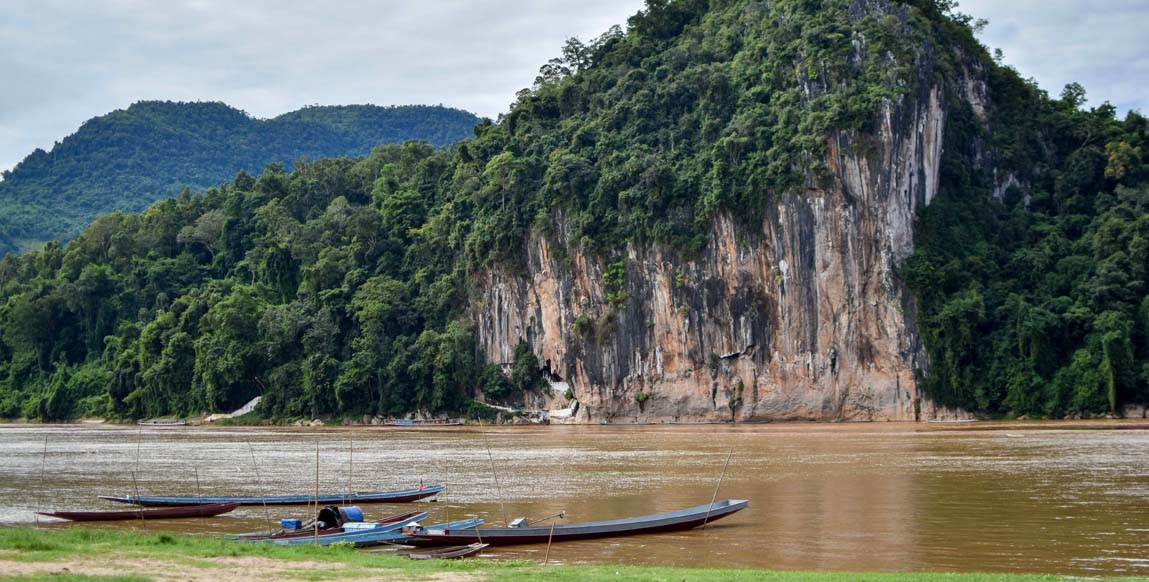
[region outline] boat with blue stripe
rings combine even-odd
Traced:
[[[302,545],[320,545],[324,546],[339,543],[349,543],[359,548],[385,544],[403,544],[410,540],[410,536],[425,532],[443,532],[475,530],[485,522],[480,517],[440,524],[436,524],[424,527],[412,522],[401,524],[391,524],[362,529],[348,529],[343,533],[319,536],[311,538],[303,537],[286,539],[266,540],[262,543],[293,546]]]

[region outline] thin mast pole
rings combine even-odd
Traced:
[[[555,527],[556,521],[552,520],[552,522],[549,533],[548,538],[548,542],[543,565],[546,566],[549,561],[549,555],[553,539],[553,532]]]
[[[39,513],[45,492],[44,489],[44,484],[46,469],[46,460],[48,448],[48,443],[49,435],[45,434],[40,477],[39,492],[37,499],[35,516],[35,524],[39,526]]]
[[[319,496],[319,474],[320,452],[320,444],[318,440],[316,442],[316,449],[315,484],[315,500],[317,516],[315,520],[313,529],[314,533],[314,545],[318,545],[318,540],[319,522],[318,518]]]
[[[347,492],[347,500],[346,505],[349,505],[352,497],[353,485],[353,458],[354,450],[353,437],[349,437],[349,468]]]
[[[271,527],[271,524],[269,512],[267,504],[266,493],[263,487],[261,478],[253,447],[250,441],[248,441],[249,450],[251,457],[253,466],[257,479],[257,486],[261,493],[261,498],[264,511],[265,521],[265,525],[270,531]]]
[[[137,445],[135,461],[135,469],[132,474],[133,484],[135,492],[136,500],[138,503],[140,500],[140,492],[138,484],[138,474],[140,459],[140,454],[142,438],[142,431],[143,425],[138,425],[137,436]],[[142,510],[139,515],[141,523],[144,520]]]
[[[719,481],[714,491],[710,505],[708,506],[706,516],[700,529],[705,529],[708,522],[711,511],[716,500],[717,495],[723,481],[733,453],[733,446],[729,450]]]
[[[496,468],[490,446],[483,429],[482,421],[480,420],[479,424],[480,428],[480,434],[482,435],[488,456],[495,484],[504,526],[508,525],[503,498]]]
[[[202,503],[202,494],[198,472],[198,467],[194,467],[196,483],[197,491],[197,497]]]

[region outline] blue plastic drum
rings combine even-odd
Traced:
[[[343,522],[362,522],[364,519],[364,515],[361,509],[356,506],[347,506],[345,507],[340,507],[339,509]]]

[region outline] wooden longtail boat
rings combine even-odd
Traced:
[[[288,539],[302,537],[315,536],[315,530],[305,525],[298,530],[283,530],[271,533],[263,532],[237,535],[236,539],[247,541],[256,541],[274,539]],[[423,512],[409,512],[383,518],[372,523],[380,525],[387,525],[397,523],[405,523],[425,518],[427,514]],[[344,533],[344,527],[320,529],[318,533],[320,536]]]
[[[441,559],[455,559],[473,555],[478,553],[489,546],[489,544],[483,543],[468,544],[470,545],[440,548],[422,552],[414,552],[406,555],[407,557],[416,560]]]
[[[396,420],[384,422],[384,426],[397,427],[433,427],[460,426],[464,424],[460,421],[440,419],[432,419],[430,420]]]
[[[502,545],[556,542],[685,530],[694,528],[730,515],[747,507],[748,500],[725,500],[714,503],[666,513],[624,519],[577,524],[474,529],[470,530],[427,530],[413,535],[408,544],[418,546],[462,545],[481,542],[493,545]]]
[[[143,519],[148,520],[186,518],[214,517],[232,511],[240,505],[236,503],[220,503],[222,504],[199,505],[158,509],[137,509],[117,511],[61,512],[36,512],[41,515],[74,521],[121,521]]]
[[[101,499],[142,506],[183,506],[200,504],[235,503],[242,505],[304,505],[316,502],[316,496],[300,495],[282,495],[280,496],[224,496],[208,497],[186,496],[100,496]],[[318,496],[319,505],[347,503],[401,503],[414,501],[435,496],[444,490],[442,484],[415,489],[401,491],[345,494],[329,494]]]
[[[138,425],[146,427],[184,427],[190,424],[184,420],[148,420],[146,421],[139,421]]]

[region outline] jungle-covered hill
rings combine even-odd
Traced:
[[[474,273],[493,265],[522,266],[527,232],[558,232],[588,252],[625,267],[625,245],[660,245],[684,254],[700,252],[716,213],[728,212],[752,224],[784,193],[800,192],[825,176],[825,151],[830,131],[869,132],[883,103],[909,98],[920,81],[908,65],[921,50],[936,55],[938,80],[959,68],[984,70],[989,99],[983,120],[956,87],[946,87],[950,111],[940,193],[917,223],[918,252],[900,271],[918,298],[920,332],[931,357],[920,383],[927,397],[985,414],[1065,415],[1108,412],[1149,398],[1149,171],[1149,122],[1136,112],[1121,119],[1109,104],[1088,109],[1078,86],[1054,99],[1012,69],[994,61],[974,37],[970,19],[942,0],[649,0],[646,10],[593,42],[570,42],[500,121],[479,124],[473,137],[445,150],[417,142],[379,147],[367,155],[268,167],[257,177],[241,172],[225,184],[159,202],[140,213],[103,215],[74,241],[0,261],[0,415],[52,419],[83,415],[137,417],[228,410],[263,392],[262,414],[277,417],[465,410],[479,390],[494,398],[533,387],[539,380],[533,354],[520,348],[509,370],[492,365],[477,351],[468,316]],[[857,36],[865,35],[873,58],[855,59]],[[999,197],[997,172],[1017,178]],[[605,277],[624,279],[626,269],[610,269]],[[606,283],[623,294],[623,280]]]
[[[37,149],[0,180],[0,254],[35,248],[48,240],[73,238],[98,215],[114,211],[137,212],[158,200],[175,196],[185,188],[199,191],[232,178],[240,170],[255,172],[270,163],[290,164],[300,158],[315,159],[330,157],[366,155],[375,145],[420,139],[441,147],[469,137],[479,118],[465,111],[438,106],[383,107],[366,105],[309,107],[264,121],[219,102],[192,103],[147,101],[90,120],[47,152]]]

